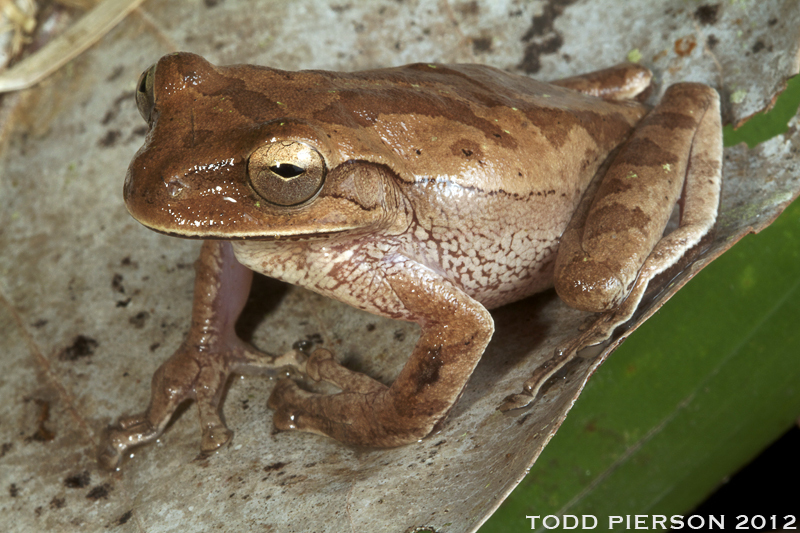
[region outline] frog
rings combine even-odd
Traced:
[[[331,383],[341,391],[330,395],[306,390],[288,376],[276,381],[268,400],[276,430],[297,430],[331,437],[346,445],[389,448],[417,442],[443,426],[493,336],[494,324],[490,310],[552,288],[565,303],[598,319],[583,341],[598,341],[632,316],[650,280],[676,263],[714,230],[721,188],[722,151],[719,97],[713,87],[687,82],[669,86],[655,107],[642,102],[653,81],[649,69],[630,63],[546,83],[485,65],[421,63],[355,72],[289,71],[247,64],[216,66],[196,54],[183,52],[166,55],[140,76],[135,101],[149,131],[127,170],[123,192],[128,211],[142,225],[163,234],[203,241],[197,262],[190,330],[182,344],[153,374],[149,407],[110,426],[100,449],[100,464],[115,469],[128,449],[158,439],[180,403],[192,398],[198,409],[201,428],[200,454],[209,454],[231,441],[232,434],[219,413],[229,375],[294,367],[311,380]],[[400,372],[390,384],[345,367],[328,348],[273,355],[241,340],[233,329],[248,297],[254,272],[299,286],[379,316],[418,323],[421,335]],[[564,365],[569,356],[561,352],[505,406],[510,409],[533,402],[542,379]],[[666,230],[675,209],[680,211],[677,226]]]

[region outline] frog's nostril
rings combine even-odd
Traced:
[[[168,193],[171,197],[175,198],[181,195],[182,191],[188,186],[177,177],[173,177],[166,183]]]

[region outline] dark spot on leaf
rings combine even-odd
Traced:
[[[522,60],[518,67],[529,74],[534,74],[541,69],[540,55],[556,53],[563,43],[563,37],[555,31],[555,21],[569,5],[573,4],[577,0],[551,0],[545,5],[541,14],[533,17],[531,26],[523,36],[522,41],[527,43]]]
[[[111,486],[106,483],[92,488],[86,496],[86,498],[95,501],[102,499],[107,499],[111,490]]]
[[[61,498],[57,497],[54,496],[51,500],[49,504],[50,509],[55,510],[60,509],[66,506],[66,503],[65,498]]]
[[[136,328],[141,329],[144,327],[146,322],[150,315],[148,311],[141,311],[134,316],[129,318],[129,322]]]
[[[480,37],[472,40],[473,50],[476,53],[486,53],[491,51],[492,47],[492,37]]]
[[[280,470],[289,463],[281,462],[277,462],[269,465],[265,466],[263,470],[266,472],[272,472]]]
[[[118,116],[123,105],[133,102],[134,94],[132,91],[126,91],[116,98],[112,105],[111,109],[108,110],[101,122],[102,125],[106,125],[113,121]],[[116,132],[118,136],[121,132]],[[118,73],[122,75],[122,72]]]
[[[9,442],[7,442],[0,445],[0,458],[4,457],[13,447],[13,443]]]
[[[366,329],[369,332],[371,332],[375,330],[376,329],[376,325],[373,323],[369,323],[371,324],[367,324]]]
[[[125,291],[123,284],[123,275],[116,273],[112,278],[111,286],[113,290],[120,293],[124,293]]]
[[[82,335],[78,335],[70,346],[66,348],[58,355],[58,359],[64,361],[74,361],[82,357],[92,356],[98,345],[97,341],[89,337]]]
[[[116,522],[117,525],[122,525],[126,523],[131,519],[133,512],[133,510],[129,510],[119,517]]]
[[[34,401],[39,408],[39,412],[37,416],[37,428],[33,435],[30,437],[33,441],[42,442],[47,442],[52,441],[55,437],[55,433],[44,426],[49,417],[50,402],[40,399],[35,399]]]
[[[48,323],[48,320],[44,319],[37,319],[32,325],[32,327],[36,328],[40,328],[44,326]]]
[[[303,481],[308,478],[306,475],[291,475],[282,479],[279,484],[281,486],[285,486],[295,484]]]
[[[119,78],[124,72],[124,68],[122,65],[118,65],[106,79],[106,81],[110,82],[115,80]]]
[[[458,5],[457,10],[464,16],[477,16],[480,12],[480,7],[477,1],[473,0],[473,1],[466,2]]]
[[[65,479],[63,483],[66,488],[75,489],[79,488],[83,488],[89,485],[91,481],[90,475],[88,471],[83,471],[82,473],[75,475],[69,477]]]
[[[763,41],[759,40],[753,45],[753,46],[751,50],[754,54],[759,52],[765,48],[765,45]]]
[[[10,497],[15,498],[19,495],[19,489],[16,485],[16,484],[12,483],[9,487],[9,493]]]
[[[694,17],[703,25],[711,25],[716,23],[718,19],[720,4],[706,4],[697,8],[694,13]]]
[[[106,148],[114,146],[121,135],[121,132],[118,130],[108,130],[103,138],[98,141],[98,146]]]

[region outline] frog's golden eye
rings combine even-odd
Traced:
[[[326,170],[323,158],[319,152],[305,143],[294,141],[279,141],[266,144],[253,152],[248,160],[248,175],[253,188],[263,198],[271,203],[283,206],[293,206],[307,201],[317,193],[323,184]]]
[[[154,105],[154,83],[156,68],[155,64],[141,74],[137,86],[136,96],[135,96],[137,107],[141,115],[149,125]]]

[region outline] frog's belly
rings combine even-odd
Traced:
[[[429,265],[476,300],[489,309],[519,300],[552,287],[554,266],[560,234],[510,227],[502,228],[498,226],[497,233],[464,231],[464,228],[438,232],[433,228],[431,233],[439,235],[426,243],[421,262]]]
[[[438,209],[433,217],[418,216],[406,235],[413,236],[407,244],[406,250],[412,250],[409,254],[453,283],[488,308],[494,308],[523,298],[552,287],[555,260],[560,238],[580,197],[580,188],[568,192],[558,193],[552,190],[522,198],[516,195],[502,194],[485,195],[448,202],[445,209]]]
[[[518,255],[511,253],[496,263],[487,263],[482,265],[480,269],[472,273],[471,277],[462,282],[465,292],[489,309],[495,308],[521,299],[552,287],[555,258],[555,247],[544,250],[538,250],[536,254],[527,254],[523,253]]]

